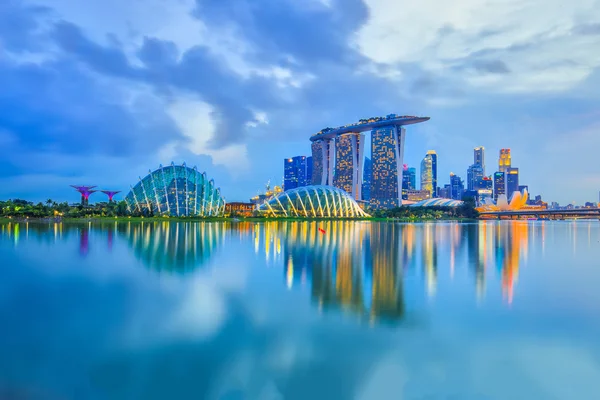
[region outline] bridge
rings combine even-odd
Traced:
[[[579,219],[583,218],[590,219],[600,219],[600,208],[582,208],[578,209],[566,209],[562,210],[546,209],[528,209],[504,211],[485,211],[479,213],[480,217],[494,217],[498,219],[502,219],[502,217],[509,217],[505,219],[515,219],[519,217],[535,217],[545,219],[557,220],[568,219]]]

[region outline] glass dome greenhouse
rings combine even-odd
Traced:
[[[149,171],[148,175],[140,179],[136,185],[132,187],[125,199],[130,212],[152,213],[160,215],[185,216],[219,216],[224,214],[225,201],[221,195],[220,189],[215,187],[214,180],[209,180],[205,172],[201,173],[195,168],[188,168],[185,163],[178,165],[172,164],[166,167],[160,166],[156,171]]]
[[[349,218],[370,217],[348,193],[340,189],[331,186],[315,185],[296,188],[281,193],[259,206],[258,212],[268,216],[281,217],[342,217]]]

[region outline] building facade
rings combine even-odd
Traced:
[[[508,199],[510,200],[515,192],[519,192],[519,169],[517,168],[509,167],[506,173],[506,194]]]
[[[506,174],[503,172],[496,172],[493,177],[494,187],[494,200],[497,201],[499,195],[506,194],[506,182],[505,178]]]
[[[235,202],[226,203],[225,208],[225,216],[238,215],[245,216],[247,217],[252,216],[257,206],[253,203]]]
[[[484,175],[484,170],[482,166],[478,164],[473,164],[468,168],[467,173],[467,190],[472,191],[478,189],[477,184],[483,179]]]
[[[324,139],[314,140],[311,146],[313,163],[312,174],[312,185],[333,185],[333,181],[335,162],[335,139],[325,138]]]
[[[284,190],[290,190],[299,187],[306,186],[311,182],[307,180],[308,167],[306,156],[297,156],[292,158],[284,159]]]
[[[499,163],[499,167],[498,171],[501,172],[507,172],[508,170],[511,166],[511,150],[509,149],[502,149],[500,150]]]
[[[362,200],[363,167],[364,151],[364,135],[359,133],[348,133],[338,136],[335,140],[335,170],[333,180],[333,186],[343,190],[350,194],[356,200]]]
[[[425,190],[429,191],[431,197],[435,197],[435,193],[437,186],[437,181],[434,185],[433,166],[433,157],[428,153],[423,159],[421,163],[420,186],[421,190]]]
[[[362,195],[362,201],[370,201],[370,195],[372,176],[372,163],[370,158],[366,157],[365,156],[363,172]]]
[[[381,127],[372,131],[371,134],[372,175],[370,204],[376,208],[392,208],[402,205],[402,181],[405,128],[392,125]]]
[[[455,200],[461,200],[463,195],[464,189],[464,184],[462,179],[458,176],[452,173],[450,175],[450,187],[451,191],[450,194],[450,198],[451,198]]]
[[[478,165],[481,167],[483,175],[485,175],[485,149],[483,146],[479,146],[474,148],[474,165]]]

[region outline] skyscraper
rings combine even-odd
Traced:
[[[507,172],[508,170],[511,166],[511,150],[509,149],[501,149],[500,151],[499,164],[499,172]]]
[[[363,173],[362,194],[362,201],[369,201],[370,197],[372,170],[372,163],[370,158],[366,157],[365,156]]]
[[[421,190],[426,190],[430,193],[432,198],[437,195],[437,154],[433,151],[429,150],[421,163]]]
[[[431,196],[432,198],[437,196],[438,182],[437,160],[437,155],[436,151],[432,150],[427,151],[427,155],[431,157],[432,161],[432,183],[433,191],[431,192]]]
[[[405,131],[403,127],[395,125],[388,125],[375,128],[371,132],[372,137],[371,142],[372,167],[371,198],[370,203],[377,208],[390,208],[400,206],[402,203],[401,195],[404,145]]]
[[[296,156],[298,157],[289,158],[284,160],[284,190],[288,190],[307,185],[306,175],[307,173],[307,156]]]
[[[475,163],[468,168],[467,173],[467,187],[469,191],[478,190],[477,185],[480,180],[484,178],[484,171],[480,164]]]
[[[306,182],[304,186],[311,185],[312,183],[313,160],[312,156],[308,156],[306,160]]]
[[[494,200],[497,201],[499,195],[504,194],[506,194],[506,186],[505,173],[503,172],[498,172],[494,173]]]
[[[450,190],[451,188],[450,197],[453,199],[457,200],[461,200],[463,195],[464,189],[464,184],[461,178],[455,174],[451,173],[450,176]]]
[[[411,167],[411,168],[405,165],[403,169],[403,179],[402,186],[403,190],[415,190],[417,189],[416,184],[416,169]]]
[[[485,148],[481,146],[474,148],[474,165],[478,165],[481,167],[483,175],[485,175],[485,158],[484,156]]]
[[[335,144],[334,139],[328,138],[316,140],[311,144],[313,161],[312,180],[312,184],[317,185],[333,185],[335,154]]]
[[[352,195],[354,199],[359,200],[362,198],[361,191],[362,191],[363,171],[364,145],[364,134],[351,132],[337,137],[335,141],[335,171],[333,179],[333,186],[343,190]]]
[[[519,191],[519,169],[517,168],[509,167],[506,173],[506,189],[507,199],[510,200],[515,192]]]

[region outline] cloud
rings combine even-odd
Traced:
[[[369,10],[370,18],[357,34],[355,44],[361,53],[375,62],[388,64],[417,63],[426,71],[444,72],[450,67],[461,66],[475,54],[486,55],[474,65],[479,72],[509,72],[505,65],[511,65],[512,75],[486,77],[462,75],[466,82],[477,88],[502,92],[520,92],[561,91],[570,88],[590,75],[593,69],[600,66],[600,57],[589,49],[599,47],[590,37],[570,35],[572,28],[576,23],[587,28],[578,28],[584,32],[594,31],[594,25],[582,24],[599,20],[600,14],[595,0],[580,1],[566,9],[560,0],[547,1],[529,0],[522,2],[505,2],[462,0],[451,5],[430,0],[416,4],[402,4],[389,0],[366,0]],[[566,59],[573,61],[576,65],[565,66],[560,63]]]

